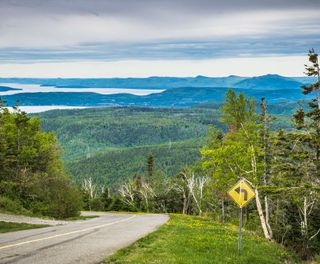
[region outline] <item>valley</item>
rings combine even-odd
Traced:
[[[84,178],[91,177],[96,184],[103,186],[115,186],[138,174],[145,175],[147,171],[147,157],[152,154],[155,159],[155,165],[157,172],[170,176],[175,176],[183,166],[191,165],[200,158],[200,149],[205,145],[209,126],[226,130],[225,126],[221,121],[220,103],[211,107],[188,108],[182,109],[127,107],[96,108],[65,110],[56,110],[37,114],[41,119],[42,128],[46,131],[55,133],[61,145],[65,166],[76,182],[80,184]],[[288,114],[297,106],[289,104],[287,108],[283,105],[277,107],[273,106],[273,112],[278,113],[272,127],[275,130],[282,127],[292,127]]]

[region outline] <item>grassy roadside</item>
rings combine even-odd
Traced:
[[[18,210],[8,211],[10,210],[5,210],[2,208],[0,208],[0,214],[5,214],[17,216],[24,216],[38,218],[46,220],[55,220],[60,221],[58,220],[67,221],[71,221],[86,220],[99,217],[98,215],[81,215],[67,218],[61,219],[59,219],[51,217],[38,214],[35,214],[30,211],[24,209]]]
[[[32,224],[18,223],[8,222],[0,221],[0,233],[3,233],[17,231],[31,229],[46,227],[48,227],[48,225],[36,225]]]
[[[301,263],[297,260],[294,260],[292,255],[276,244],[267,242],[262,238],[250,232],[245,232],[243,239],[243,252],[240,258],[237,254],[237,244],[238,234],[237,227],[232,225],[217,223],[205,218],[177,215],[171,215],[169,222],[161,227],[157,231],[138,241],[132,245],[119,251],[114,255],[107,259],[105,263],[164,263],[168,264],[173,263],[189,264],[199,263],[204,264],[209,263],[266,264],[291,263]]]

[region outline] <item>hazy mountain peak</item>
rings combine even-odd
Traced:
[[[266,75],[258,76],[245,79],[245,80],[240,81],[235,84],[235,87],[239,88],[256,89],[270,90],[281,89],[297,89],[303,84],[291,78],[286,77],[276,74],[268,74]]]

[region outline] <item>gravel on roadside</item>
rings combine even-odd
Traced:
[[[25,216],[21,215],[15,215],[0,213],[0,221],[11,222],[19,223],[36,224],[50,225],[54,226],[59,225],[64,225],[69,223],[69,221],[57,220],[46,219],[34,217]]]

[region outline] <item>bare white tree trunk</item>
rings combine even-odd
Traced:
[[[131,184],[126,183],[121,186],[120,186],[119,190],[118,190],[121,197],[124,203],[132,207],[134,207],[134,195],[133,188]]]
[[[314,239],[320,232],[320,229],[312,235],[309,234],[308,221],[308,217],[312,212],[314,206],[316,202],[316,198],[312,198],[313,193],[310,193],[310,202],[308,202],[308,197],[306,196],[303,197],[303,208],[299,207],[299,213],[301,224],[301,233],[304,238],[305,242],[305,246],[307,247],[310,240]]]
[[[190,192],[188,187],[189,181],[189,177],[187,172],[181,172],[182,180],[178,183],[176,183],[174,188],[179,192],[181,192],[183,197],[183,205],[182,214],[187,214],[190,204],[192,196]]]
[[[183,192],[183,207],[182,214],[186,214],[187,212],[187,200],[185,192]]]
[[[83,181],[82,188],[88,193],[89,199],[89,209],[91,212],[91,200],[92,200],[96,197],[97,187],[93,182],[91,177],[89,178],[85,178]]]
[[[266,221],[265,215],[264,214],[259,196],[259,193],[257,188],[255,188],[255,197],[258,214],[260,219],[261,227],[262,227],[265,238],[269,240],[272,240],[272,233],[271,228]],[[252,171],[255,178],[257,178],[257,162],[254,145],[252,144],[250,145],[252,152],[251,157],[251,161]],[[243,125],[242,126],[245,132],[249,140],[249,138],[248,134]]]
[[[269,234],[272,240],[273,236],[273,233],[270,225],[269,218],[269,206],[267,194],[264,198],[265,206],[265,215],[266,225],[268,229]]]
[[[155,197],[155,193],[151,186],[146,182],[143,182],[142,186],[139,192],[140,192],[143,197],[145,201],[147,211],[148,213],[150,209],[149,206],[149,202],[150,198]]]
[[[270,155],[269,150],[270,152],[268,136],[269,130],[268,125],[269,127],[269,120],[267,110],[267,106],[265,102],[264,97],[261,101],[261,113],[263,120],[263,126],[262,131],[263,135],[262,136],[263,144],[264,156],[263,158],[264,162],[264,166],[263,181],[264,185],[268,185],[270,176],[269,170],[268,155]],[[264,198],[265,212],[265,219],[269,234],[270,234],[271,238],[273,237],[273,233],[269,222],[269,204],[268,197],[266,194]]]
[[[269,232],[267,226],[265,219],[265,217],[263,213],[263,211],[260,200],[259,195],[259,193],[257,189],[255,189],[255,194],[256,204],[260,220],[261,226],[262,227],[265,238],[269,240],[272,240],[272,237],[271,237]]]

